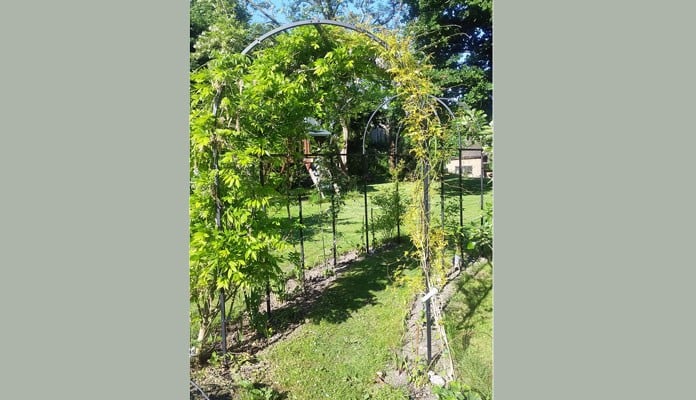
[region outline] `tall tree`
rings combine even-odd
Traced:
[[[233,53],[239,52],[249,40],[252,33],[249,23],[251,16],[239,0],[190,0],[190,56],[191,70],[198,68],[212,58],[214,52]]]
[[[409,6],[409,25],[421,49],[432,57],[431,61],[436,68],[434,78],[444,89],[446,96],[460,97],[471,107],[484,110],[488,115],[492,116],[492,39],[493,35],[492,24],[492,0],[404,0]]]

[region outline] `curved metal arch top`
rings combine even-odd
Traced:
[[[364,34],[385,48],[388,48],[387,44],[382,40],[372,33],[366,30],[351,24],[332,20],[320,19],[313,19],[311,20],[307,20],[289,23],[274,29],[257,38],[242,51],[241,54],[246,55],[255,47],[267,39],[279,33],[299,26],[312,25],[329,25],[338,26]]]
[[[366,138],[368,131],[370,125],[373,119],[380,109],[389,104],[399,95],[395,95],[386,98],[373,112],[369,118],[366,124],[365,129],[363,133],[362,140],[362,154],[365,155],[366,153]],[[443,106],[446,110],[451,118],[451,119],[455,119],[455,116],[451,109],[443,100],[444,99],[433,95],[428,95],[428,97],[435,99],[437,103]],[[461,148],[461,132],[457,129],[459,147]],[[397,144],[399,139],[398,132],[396,138]]]

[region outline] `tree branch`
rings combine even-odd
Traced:
[[[279,26],[283,25],[279,23],[277,19],[276,19],[265,11],[260,5],[251,0],[246,0],[246,3],[269,19],[274,25]]]

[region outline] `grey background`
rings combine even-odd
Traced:
[[[693,397],[690,378],[694,356],[693,289],[694,274],[691,250],[694,202],[691,153],[693,147],[694,39],[693,8],[677,1],[655,3],[594,1],[572,2],[542,1],[509,2],[494,1],[495,175],[494,376],[495,399],[640,399]]]
[[[693,348],[691,227],[694,220],[690,154],[693,147],[693,10],[678,1],[652,3],[591,1],[579,2],[495,1],[495,247],[495,399],[689,398]],[[187,278],[188,214],[188,3],[131,1],[93,4],[87,1],[13,3],[0,9],[0,37],[2,41],[0,174],[2,178],[0,299],[2,306],[2,398],[185,398],[188,387],[188,282]]]
[[[71,398],[76,399],[163,399],[188,398],[188,1],[125,1],[113,2],[72,1],[50,2],[4,2],[0,10],[2,143],[0,147],[1,204],[0,299],[2,318],[0,361],[1,399]]]

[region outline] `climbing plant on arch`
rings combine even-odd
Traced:
[[[211,330],[220,306],[223,322],[237,298],[244,298],[250,311],[257,311],[260,300],[269,287],[282,285],[278,256],[288,246],[276,221],[270,219],[265,211],[278,196],[276,192],[288,166],[302,157],[298,144],[307,135],[307,116],[317,118],[342,135],[345,143],[350,118],[369,112],[387,96],[398,96],[405,114],[401,135],[409,140],[418,166],[417,189],[422,200],[415,203],[410,212],[419,226],[410,232],[424,273],[426,288],[439,283],[432,268],[444,235],[443,228],[430,224],[428,181],[434,178],[436,171],[433,167],[443,160],[437,144],[445,142],[446,130],[438,115],[437,87],[427,78],[430,66],[415,55],[409,38],[385,30],[374,32],[334,21],[314,20],[290,24],[267,33],[239,53],[219,53],[205,66],[192,74],[191,115],[191,196],[190,204],[191,226],[190,267],[192,303],[196,305],[199,329],[194,342],[202,358],[210,349]],[[287,154],[287,158],[267,157],[278,153]],[[272,38],[275,42],[273,46],[261,48]],[[278,35],[291,29],[298,34]],[[340,31],[334,27],[347,29],[356,33]]]

